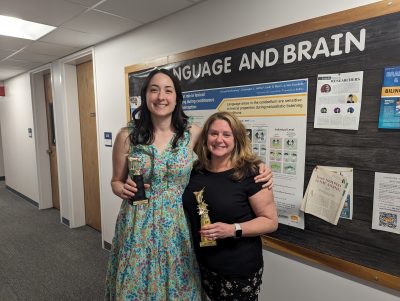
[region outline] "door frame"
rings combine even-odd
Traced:
[[[47,73],[52,74],[51,69],[51,64],[46,65],[41,67],[30,72],[31,89],[32,97],[33,123],[35,138],[35,145],[37,168],[38,190],[39,194],[38,205],[39,209],[53,208],[52,197],[51,183],[50,162],[49,155],[46,153],[49,147],[48,142],[48,133],[46,113],[46,107],[44,91],[44,84],[43,75]]]
[[[99,135],[98,126],[98,111],[96,89],[96,77],[94,59],[94,49],[90,48],[76,53],[64,58],[59,61],[60,84],[61,100],[58,104],[54,103],[56,114],[62,115],[63,120],[62,131],[64,152],[57,161],[64,167],[64,173],[61,177],[64,181],[65,185],[60,193],[60,202],[66,207],[61,214],[64,224],[66,218],[69,222],[69,227],[73,228],[86,225],[84,197],[83,169],[82,162],[81,135],[80,128],[79,109],[77,80],[76,65],[91,60],[93,61],[93,75],[96,119],[97,133],[97,147],[98,157],[100,157]],[[99,163],[99,184],[101,172]],[[58,154],[61,151],[57,150]]]
[[[37,137],[35,141],[39,190],[39,209],[52,208],[52,200],[50,166],[50,161],[46,152],[48,148],[46,113],[44,98],[44,85],[43,76],[44,72],[51,71],[55,130],[55,134],[57,141],[57,156],[60,204],[60,222],[71,228],[86,226],[85,215],[82,158],[77,84],[76,65],[89,60],[93,61],[93,71],[97,133],[97,147],[98,155],[100,159],[100,144],[98,114],[94,48],[91,47],[31,71],[32,101],[34,125],[34,130]],[[100,206],[102,209],[101,194],[101,186],[100,189]],[[101,173],[101,167],[99,162],[99,181]],[[100,227],[103,233],[103,222]]]

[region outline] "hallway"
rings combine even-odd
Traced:
[[[27,300],[47,300],[51,301],[64,300],[103,300],[103,295],[107,261],[109,252],[101,248],[101,234],[90,227],[83,227],[71,229],[60,223],[59,210],[53,209],[39,210],[28,202],[6,189],[4,181],[0,181],[0,301]]]

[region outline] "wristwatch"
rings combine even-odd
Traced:
[[[234,238],[237,239],[242,237],[242,229],[239,223],[236,223],[234,224],[235,228],[235,234]]]

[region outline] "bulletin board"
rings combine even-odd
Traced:
[[[400,66],[400,1],[381,1],[376,3],[282,27],[229,41],[162,58],[145,63],[126,67],[127,118],[130,119],[130,96],[135,95],[148,72],[155,67],[176,68],[185,64],[196,64],[207,61],[212,63],[223,57],[232,57],[229,68],[236,69],[235,63],[241,59],[234,57],[247,52],[262,52],[272,48],[278,50],[278,58],[274,64],[250,70],[243,70],[239,73],[232,72],[199,78],[181,79],[183,91],[230,86],[282,81],[303,78],[308,78],[307,123],[304,190],[307,185],[314,167],[318,165],[354,167],[354,211],[352,220],[340,219],[336,226],[310,215],[305,216],[305,230],[280,224],[279,228],[275,233],[261,237],[265,246],[368,280],[389,288],[400,291],[400,235],[371,229],[375,172],[400,174],[400,131],[378,129],[378,120],[384,67]],[[314,118],[317,78],[318,74],[340,73],[364,70],[362,105],[359,127],[356,131],[314,128]],[[284,44],[298,46],[300,41],[309,41],[313,46],[309,51],[311,58],[303,57],[302,61],[284,62],[283,55]],[[350,33],[359,34],[365,28],[365,48],[345,52],[345,38],[336,41],[330,38],[334,35]],[[322,36],[331,52],[334,47],[344,50],[341,55],[312,55],[319,44]]]

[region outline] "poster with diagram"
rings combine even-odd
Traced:
[[[246,127],[248,136],[251,141],[252,149],[272,169],[274,176],[274,195],[278,210],[279,222],[288,225],[304,229],[304,214],[300,209],[303,195],[305,160],[308,85],[308,84],[308,78],[288,81],[229,87],[184,92],[183,108],[188,115],[193,117],[195,122],[201,127],[209,115],[217,111],[228,111],[239,117]]]

